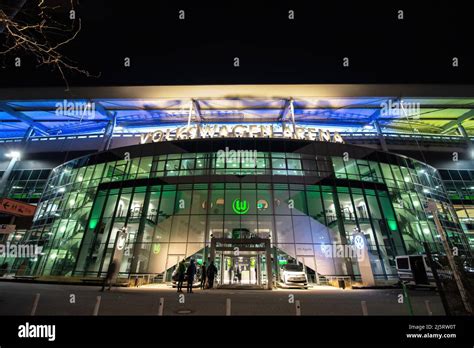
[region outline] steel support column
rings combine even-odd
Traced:
[[[379,121],[374,121],[373,123],[376,129],[381,147],[384,152],[388,152],[388,148],[381,128],[378,122]]]

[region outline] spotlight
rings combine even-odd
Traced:
[[[13,151],[11,152],[6,154],[6,157],[14,159],[19,160],[21,156],[21,153],[17,151]]]

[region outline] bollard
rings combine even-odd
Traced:
[[[409,314],[413,316],[413,310],[409,295],[408,296],[408,291],[405,283],[403,281],[402,283],[403,295],[406,302],[408,308]]]
[[[164,299],[162,296],[159,301],[159,305],[158,316],[163,316],[164,303]]]
[[[97,316],[98,314],[101,302],[101,296],[97,296],[96,301],[93,312],[92,316]]]
[[[33,305],[31,312],[31,316],[35,316],[36,310],[39,302],[40,296],[40,295],[38,292],[35,296],[34,302]]]
[[[298,300],[295,301],[296,312],[296,316],[301,316],[301,308],[300,301]]]
[[[362,312],[364,316],[368,316],[368,310],[366,301],[361,301]]]
[[[428,300],[423,301],[425,302],[425,305],[429,316],[432,316],[433,314],[432,310],[431,309],[430,301]]]
[[[226,316],[230,316],[231,314],[231,299],[227,298],[226,301]]]

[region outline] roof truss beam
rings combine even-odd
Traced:
[[[442,126],[442,134],[448,133],[450,131],[454,128],[457,128],[457,126],[462,124],[463,122],[468,120],[474,117],[474,109],[466,112],[460,116],[456,119],[449,122]]]
[[[10,116],[25,123],[29,126],[33,128],[34,131],[42,135],[49,135],[49,129],[40,123],[34,120],[30,117],[21,112],[17,111],[10,106],[6,103],[2,102],[0,102],[0,110],[4,111],[5,112]]]
[[[194,112],[195,116],[199,122],[202,122],[203,120],[201,109],[200,105],[199,104],[198,100],[194,99],[192,99],[192,105]]]
[[[106,109],[100,102],[96,101],[91,101],[92,105],[94,106],[96,111],[109,120],[112,120],[114,116],[114,114]]]
[[[286,100],[282,110],[278,119],[278,121],[283,122],[289,120],[289,116],[291,116],[292,110],[294,113],[293,104],[293,99],[291,98]]]

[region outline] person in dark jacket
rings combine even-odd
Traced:
[[[200,288],[203,289],[205,288],[206,284],[207,275],[207,271],[206,262],[204,262],[201,268],[201,279]]]
[[[117,263],[114,261],[112,261],[109,265],[106,276],[104,279],[101,291],[103,292],[104,291],[106,286],[108,285],[108,289],[110,292],[112,284],[112,280],[115,274],[117,267]]]
[[[229,284],[232,284],[233,280],[233,270],[232,266],[229,266],[228,271]]]
[[[240,269],[238,265],[236,268],[235,274],[237,279],[237,280],[240,285],[241,282],[242,274]]]
[[[214,261],[211,261],[209,266],[207,270],[208,286],[209,290],[213,288],[214,279],[217,272],[217,269],[214,264]]]
[[[194,280],[194,277],[196,273],[196,267],[195,262],[193,259],[191,260],[186,272],[187,278],[187,292],[189,293],[193,293],[192,288]]]
[[[186,271],[185,260],[183,259],[178,265],[177,276],[178,274],[177,291],[178,292],[182,292],[182,288],[185,276]]]

